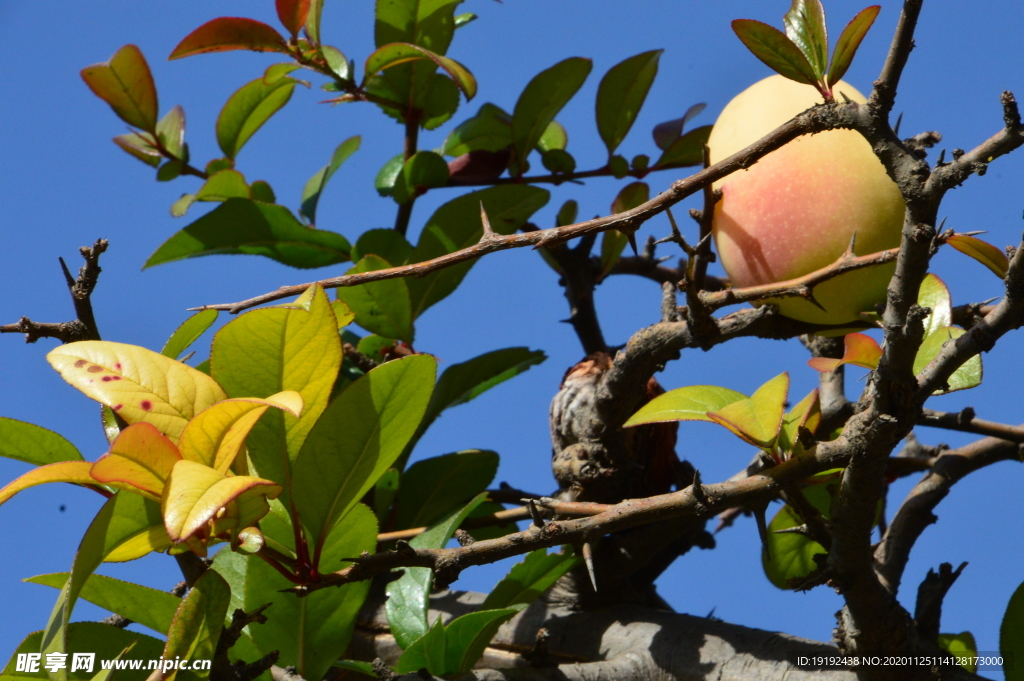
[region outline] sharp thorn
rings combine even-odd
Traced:
[[[481,220],[483,231],[483,239],[490,239],[497,236],[492,228],[487,214],[482,201],[480,203]]]
[[[628,241],[635,256],[639,256],[635,235],[635,231],[628,234]]]
[[[595,593],[598,591],[595,572],[594,568],[593,553],[591,545],[588,541],[582,544],[582,554],[587,568],[591,583]]]

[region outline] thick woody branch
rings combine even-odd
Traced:
[[[1020,460],[1022,451],[1020,444],[996,438],[986,438],[961,448],[944,452],[937,458],[930,472],[923,477],[908,495],[897,512],[880,544],[875,551],[875,569],[885,588],[894,595],[898,592],[901,579],[912,549],[918,538],[928,526],[938,520],[932,511],[946,496],[954,484],[971,472],[1001,461]]]
[[[915,610],[915,621],[919,634],[926,640],[936,640],[940,632],[942,603],[947,593],[967,565],[964,561],[956,570],[952,570],[952,565],[948,563],[942,563],[938,572],[930,569],[926,577],[919,587]]]

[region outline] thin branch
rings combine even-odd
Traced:
[[[905,0],[892,43],[878,80],[874,84],[873,91],[868,105],[877,110],[881,119],[886,119],[894,104],[899,81],[910,54],[914,46],[914,33],[923,2],[923,0]]]
[[[608,351],[597,314],[594,298],[594,292],[600,273],[600,267],[594,269],[590,253],[596,239],[597,233],[590,233],[581,238],[577,246],[570,248],[565,244],[558,244],[552,247],[548,247],[548,251],[561,268],[563,274],[559,282],[563,287],[570,309],[570,316],[565,321],[571,324],[586,354]],[[499,236],[492,232],[489,238],[493,239]]]
[[[968,407],[960,412],[954,413],[936,411],[924,408],[917,424],[921,425],[999,438],[1020,444],[1024,444],[1024,427],[1005,424],[977,419],[972,408]]]
[[[954,571],[950,563],[941,563],[938,573],[930,569],[926,577],[919,586],[915,610],[915,623],[922,638],[926,640],[936,640],[940,632],[942,604],[945,597],[968,563],[964,562]]]

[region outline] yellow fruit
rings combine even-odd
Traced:
[[[748,169],[737,171],[715,185],[724,193],[714,212],[713,230],[719,257],[734,286],[742,287],[790,280],[821,268],[838,259],[856,232],[856,254],[863,255],[899,246],[905,206],[900,192],[862,135],[853,130],[835,130],[799,138],[767,156]],[[775,75],[760,81],[734,98],[722,111],[708,140],[713,164],[746,147],[801,112],[823,101],[815,88]],[[875,304],[884,301],[886,287],[896,265],[891,263],[845,274],[816,287],[813,294],[824,310],[801,298],[773,299],[785,316],[819,324],[839,324],[857,320],[859,311],[873,311]],[[836,99],[842,103],[842,93],[855,102],[865,103],[863,95],[843,81],[835,85]]]

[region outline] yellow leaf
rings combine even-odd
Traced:
[[[298,417],[301,413],[303,405],[302,396],[297,392],[288,390],[280,392],[265,399],[255,398],[237,398],[221,401],[203,411],[190,421],[181,434],[180,449],[183,458],[212,467],[222,473],[226,473],[242,447],[251,429],[269,407],[275,407]]]
[[[64,482],[87,485],[97,483],[89,474],[92,463],[84,461],[65,461],[41,466],[34,469],[16,479],[0,490],[0,504],[2,504],[19,492],[30,487],[51,482]]]
[[[782,451],[797,454],[803,449],[799,445],[799,435],[801,427],[814,434],[821,420],[821,415],[819,393],[818,389],[814,389],[785,415],[780,432],[778,443],[779,447]]]
[[[214,469],[193,461],[183,460],[176,463],[167,481],[162,502],[162,510],[168,536],[175,542],[185,541],[209,521],[230,502],[248,490],[259,490],[260,495],[275,499],[282,491],[282,487],[270,481],[249,476],[238,476],[228,477]]]
[[[104,562],[125,562],[137,559],[155,551],[163,551],[173,544],[164,526],[161,524],[152,526],[134,535],[122,543],[107,555]]]
[[[204,409],[227,397],[218,384],[209,376],[185,364],[141,347],[104,341],[82,341],[58,347],[47,355],[47,359],[66,381],[90,397],[109,407],[129,423],[150,422],[175,443],[188,421]]]
[[[132,492],[140,493],[156,501],[160,500],[166,480],[176,462],[181,460],[181,455],[172,442],[149,423],[136,423],[124,429],[112,444],[109,452],[92,465],[91,476],[99,482]]]
[[[763,385],[748,399],[738,401],[728,405],[716,412],[708,412],[708,417],[732,431],[742,439],[751,444],[766,449],[773,446],[780,430],[784,413],[784,407],[788,393],[789,379],[788,373],[784,372]]]

